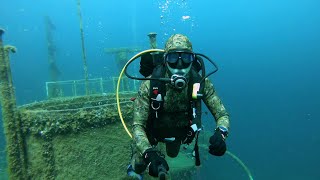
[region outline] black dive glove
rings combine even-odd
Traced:
[[[226,151],[226,146],[225,139],[228,134],[228,130],[226,128],[222,127],[217,127],[219,128],[216,128],[214,135],[210,137],[210,141],[209,139],[210,144],[209,149],[209,153],[216,156],[223,156]]]
[[[159,173],[161,174],[167,172],[163,172],[169,170],[169,167],[166,161],[163,157],[160,156],[160,152],[151,148],[147,150],[146,150],[144,154],[143,155],[144,158],[146,163],[149,164],[149,175],[153,176],[154,177],[158,177]]]

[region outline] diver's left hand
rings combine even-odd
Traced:
[[[216,156],[223,156],[226,151],[226,146],[225,139],[221,132],[222,131],[216,130],[213,136],[211,136],[209,141],[210,143],[209,149],[209,153]]]

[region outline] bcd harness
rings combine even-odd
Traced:
[[[157,144],[157,142],[164,142],[167,138],[160,138],[157,129],[154,128],[153,124],[160,119],[163,114],[164,110],[164,98],[166,95],[166,86],[165,82],[160,81],[156,80],[150,80],[150,106],[151,112],[148,118],[148,123],[147,128],[148,130],[147,135],[150,142],[153,145]],[[201,98],[195,98],[197,99],[192,98],[193,85],[200,82],[202,77],[200,76],[198,68],[192,67],[190,74],[188,85],[188,95],[190,104],[187,109],[188,119],[185,120],[189,122],[189,127],[195,124],[200,129],[196,129],[195,134],[195,145],[194,150],[196,162],[195,164],[198,166],[200,165],[199,151],[198,146],[198,136],[201,129]],[[159,64],[154,67],[151,78],[160,78],[165,76],[166,68],[163,64]],[[201,82],[200,88],[198,92],[199,94],[203,94],[205,80]],[[187,132],[184,131],[184,137],[188,136]],[[173,140],[182,140],[180,136],[180,138],[170,139]]]

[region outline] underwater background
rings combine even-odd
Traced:
[[[156,0],[106,1],[98,0],[94,1],[82,0],[81,2],[84,32],[89,78],[94,78],[118,76],[119,72],[112,61],[113,56],[104,52],[104,48],[125,47],[136,47],[149,48],[148,32],[157,32],[158,47],[162,49],[167,38],[174,33],[186,34],[192,42],[195,51],[211,57],[219,66],[219,71],[210,77],[231,116],[231,124],[230,135],[227,141],[228,149],[239,157],[249,168],[254,178],[259,180],[282,179],[299,180],[303,179],[314,180],[320,179],[319,165],[320,159],[320,53],[320,0],[268,0],[263,1],[247,0],[212,0],[170,0],[164,1]],[[53,24],[57,65],[60,71],[59,80],[84,79],[83,70],[77,1],[56,0],[40,1],[12,0],[14,1],[2,1],[0,7],[0,27],[5,29],[4,43],[17,46],[18,52],[11,55],[11,66],[18,105],[46,99],[45,81],[49,81],[46,38],[44,18],[48,16]],[[205,166],[199,179],[249,179],[237,163],[226,158],[210,156],[210,161]],[[4,173],[5,163],[5,144],[1,119],[0,126],[0,173]],[[206,128],[213,128],[211,115],[206,115],[203,120]],[[207,68],[211,68],[209,63]]]

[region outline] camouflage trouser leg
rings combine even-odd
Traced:
[[[179,154],[181,143],[180,141],[174,141],[172,142],[167,142],[165,143],[166,147],[166,154],[170,157],[174,158],[175,157]]]

